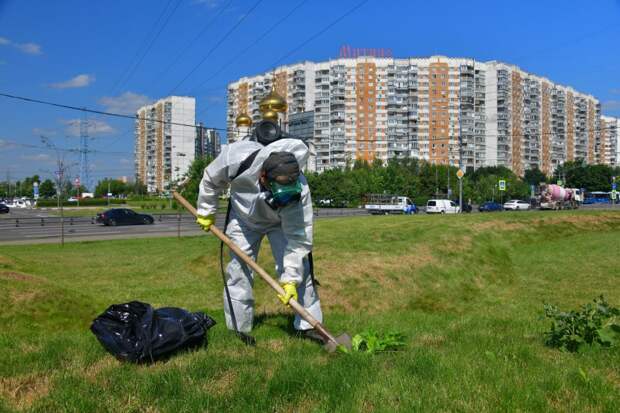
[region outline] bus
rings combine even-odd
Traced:
[[[586,192],[583,204],[592,204],[611,203],[611,193],[602,191],[593,191],[591,192]]]

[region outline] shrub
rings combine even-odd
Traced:
[[[79,206],[108,206],[108,200],[103,198],[86,198],[79,201]],[[56,207],[58,202],[54,199],[48,199],[44,200],[37,200],[37,207]],[[110,199],[110,205],[120,205],[126,203],[121,199]],[[68,206],[73,207],[78,206],[78,203],[76,202],[63,201],[63,206]]]
[[[545,333],[545,344],[549,346],[572,352],[576,352],[585,345],[592,345],[596,344],[607,347],[617,345],[620,341],[620,310],[609,305],[602,295],[591,302],[582,306],[580,311],[562,312],[555,305],[545,304],[545,316],[552,320],[551,329]]]

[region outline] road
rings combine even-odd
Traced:
[[[137,225],[109,227],[95,223],[93,218],[85,217],[64,218],[64,233],[65,241],[79,241],[174,236],[179,235],[183,236],[200,235],[201,231],[190,214],[175,215],[171,214],[153,214],[155,221],[153,225]],[[61,225],[60,218],[38,210],[28,210],[12,209],[9,214],[0,215],[0,245],[13,244],[59,243],[61,239]],[[348,209],[317,209],[314,214],[318,219],[333,217],[366,214],[363,209],[354,210]],[[217,215],[216,225],[222,228],[224,224],[224,216]]]
[[[139,225],[108,227],[95,223],[93,218],[83,217],[65,218],[64,227],[65,242],[80,241],[175,236],[179,235],[184,236],[200,235],[201,231],[197,226],[193,217],[188,214],[153,214],[156,222],[152,225]],[[10,213],[0,215],[0,245],[15,244],[59,243],[61,238],[61,227],[60,218],[45,211],[22,209],[12,209]],[[320,208],[315,210],[315,217],[319,219],[334,217],[358,215],[369,216],[364,209]],[[584,205],[580,208],[586,210],[620,209],[620,206],[598,204],[594,205]],[[224,222],[224,216],[217,215],[216,224],[222,229]],[[475,207],[473,212],[478,212]]]

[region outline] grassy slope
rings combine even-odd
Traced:
[[[459,216],[369,217],[324,220],[317,223],[315,257],[327,325],[337,332],[345,330],[354,333],[371,327],[380,331],[397,330],[408,335],[407,351],[370,357],[362,355],[328,355],[314,345],[286,335],[290,319],[260,280],[256,285],[258,325],[255,331],[258,348],[246,348],[224,329],[221,307],[221,284],[217,259],[217,244],[212,237],[118,241],[70,244],[63,249],[54,245],[3,247],[0,263],[0,408],[42,411],[69,410],[176,411],[396,411],[506,411],[614,411],[620,400],[620,351],[594,349],[581,354],[567,354],[544,347],[542,334],[548,323],[539,320],[544,300],[571,309],[604,292],[611,304],[620,305],[620,277],[617,255],[620,238],[620,214],[614,212],[575,212]],[[109,304],[137,299],[159,306],[170,305],[209,312],[220,324],[209,332],[210,346],[151,366],[122,365],[104,352],[88,329],[90,321]],[[262,250],[260,260],[268,268],[273,265],[267,247]]]

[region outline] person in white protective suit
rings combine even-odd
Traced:
[[[206,167],[200,186],[197,203],[198,223],[206,232],[214,222],[219,193],[230,184],[231,209],[229,222],[225,232],[230,239],[249,256],[256,260],[262,238],[266,235],[270,243],[279,280],[286,294],[278,297],[287,305],[289,298],[295,298],[313,317],[322,323],[322,315],[319,298],[309,269],[308,256],[312,249],[313,235],[313,213],[310,192],[306,179],[300,172],[299,165],[304,165],[308,156],[308,148],[300,139],[284,138],[264,146],[257,142],[249,140],[238,141],[225,147],[217,158]],[[254,313],[253,282],[253,272],[231,251],[231,260],[226,269],[225,280],[228,291],[224,290],[224,308],[227,327],[240,333],[248,333],[252,330]],[[311,325],[297,315],[294,320],[294,328],[312,339],[319,340],[320,336],[313,330]]]

